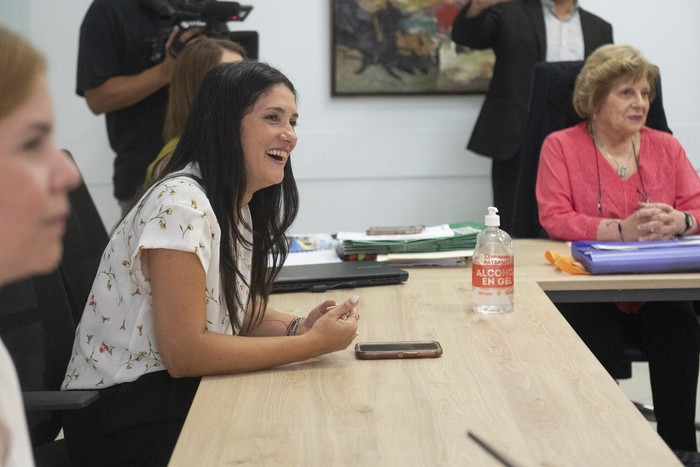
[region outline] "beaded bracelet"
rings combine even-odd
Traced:
[[[299,324],[302,319],[302,317],[295,317],[289,324],[287,328],[287,335],[290,336],[295,336]]]

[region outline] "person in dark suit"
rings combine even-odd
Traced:
[[[600,46],[613,42],[612,26],[601,18],[579,7],[577,0],[470,0],[457,15],[453,24],[452,37],[456,43],[475,49],[492,48],[497,56],[490,87],[466,149],[492,159],[492,180],[494,204],[498,207],[504,229],[511,229],[513,217],[516,181],[519,168],[518,150],[524,139],[529,109],[529,100],[534,64],[544,61],[582,60]]]

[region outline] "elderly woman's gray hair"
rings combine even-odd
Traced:
[[[583,119],[590,119],[598,111],[613,85],[619,78],[628,78],[635,82],[645,78],[650,84],[650,101],[654,100],[656,80],[659,76],[659,69],[644,58],[640,51],[630,45],[615,45],[611,44],[599,47],[589,56],[576,80],[573,98],[573,104],[576,111]]]

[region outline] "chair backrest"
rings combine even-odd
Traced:
[[[97,271],[102,254],[109,240],[108,234],[87,188],[84,183],[69,193],[71,211],[63,241],[64,251],[62,260],[59,269],[66,287],[67,296],[72,310],[75,323],[79,322]]]
[[[0,335],[14,362],[23,391],[35,391],[58,390],[63,380],[66,366],[71,354],[75,330],[72,310],[69,304],[60,273],[56,270],[50,274],[29,279],[0,288]],[[32,443],[36,446],[53,441],[61,430],[60,413],[52,411],[32,411],[26,412]]]
[[[519,151],[520,167],[516,187],[516,204],[510,233],[516,238],[540,238],[547,236],[539,223],[538,210],[535,189],[540,150],[544,140],[549,133],[578,124],[581,120],[573,108],[572,99],[575,80],[583,65],[584,61],[569,61],[567,62],[544,62],[536,65],[533,73],[533,87],[531,93],[529,118],[525,140]],[[656,84],[656,97],[651,104],[646,125],[652,128],[671,133],[667,123],[662,101],[661,84],[660,80]]]

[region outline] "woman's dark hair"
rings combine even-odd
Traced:
[[[223,293],[235,333],[249,334],[261,320],[268,302],[271,282],[287,256],[288,246],[285,234],[297,215],[299,200],[290,157],[284,168],[284,177],[281,183],[256,191],[249,204],[253,225],[244,227],[253,231],[252,266],[250,281],[250,309],[241,300],[236,283],[245,277],[238,269],[236,258],[237,245],[250,246],[239,229],[240,211],[248,183],[241,140],[241,126],[243,117],[249,112],[259,97],[276,85],[283,84],[296,96],[295,88],[283,74],[271,66],[257,61],[247,60],[240,62],[218,65],[208,72],[202,83],[179,143],[161,178],[182,169],[190,162],[197,162],[201,172],[201,184],[211,204],[221,228],[220,255],[220,270]],[[243,323],[235,309],[241,309],[250,314]],[[268,258],[273,260],[270,268]]]

